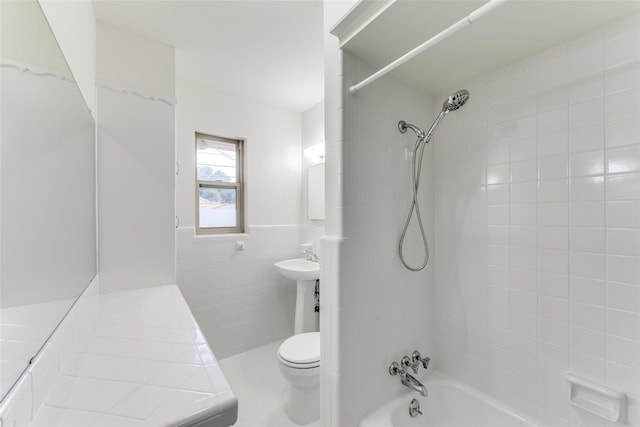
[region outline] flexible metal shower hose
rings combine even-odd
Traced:
[[[401,261],[405,268],[411,271],[417,272],[423,269],[427,266],[429,259],[429,249],[426,234],[422,222],[418,199],[418,193],[422,164],[422,160],[425,147],[431,137],[429,133],[426,138],[418,137],[414,148],[414,153],[412,165],[413,194],[411,206],[400,238],[398,248]],[[415,211],[425,251],[424,259],[421,265],[417,267],[410,266],[406,261],[403,254],[403,243],[414,212]],[[415,163],[418,163],[417,168]]]

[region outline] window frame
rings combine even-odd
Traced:
[[[196,235],[241,234],[245,232],[244,190],[246,185],[244,177],[244,146],[247,140],[240,138],[229,138],[212,135],[199,132],[195,132],[195,197]],[[236,147],[236,182],[212,181],[198,179],[198,139],[212,140],[211,141],[234,144]],[[200,227],[200,188],[204,188],[236,189],[236,227]]]

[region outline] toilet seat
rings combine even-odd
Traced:
[[[311,332],[294,335],[283,342],[278,349],[278,357],[282,363],[290,367],[298,369],[309,369],[318,367],[320,364],[320,332]]]

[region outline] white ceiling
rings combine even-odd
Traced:
[[[293,111],[302,112],[323,99],[323,12],[321,0],[201,0],[197,1],[185,0],[93,0],[97,20],[128,30],[175,47],[177,77],[209,86],[215,89]]]

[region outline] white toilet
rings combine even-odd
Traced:
[[[319,381],[320,359],[320,332],[309,332],[295,335],[285,340],[279,347],[278,355],[280,370],[289,385],[287,393],[288,393],[285,405],[285,411],[290,419],[297,424],[304,425],[319,419]]]

